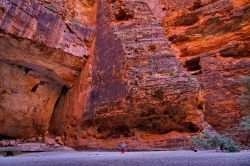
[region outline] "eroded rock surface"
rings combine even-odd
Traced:
[[[202,131],[209,130],[240,138],[237,134],[239,119],[243,116],[249,114],[249,91],[248,84],[250,72],[249,47],[249,2],[242,0],[99,0],[78,0],[74,1],[62,0],[2,0],[0,6],[0,136],[4,138],[23,138],[32,137],[36,140],[53,143],[59,137],[59,143],[79,148],[95,148],[99,146],[111,149],[117,148],[120,141],[126,140],[131,149],[139,150],[152,148],[183,148],[189,146],[191,136]]]
[[[85,88],[90,89],[80,114],[82,117],[81,121],[72,120],[75,126],[82,125],[79,127],[65,126],[65,131],[69,130],[73,132],[66,133],[66,142],[74,146],[80,145],[93,148],[97,144],[109,148],[115,148],[116,144],[110,145],[113,142],[123,139],[133,142],[138,136],[147,141],[145,133],[151,136],[158,136],[160,140],[168,139],[172,133],[177,133],[172,137],[178,139],[183,134],[200,132],[205,126],[202,111],[198,108],[202,103],[200,88],[198,81],[190,76],[180,64],[176,58],[164,34],[163,29],[160,24],[152,14],[147,4],[143,2],[136,2],[130,1],[124,2],[106,2],[98,1],[97,16],[97,32],[92,69],[92,84]],[[71,115],[79,114],[79,108],[71,107],[67,107],[66,112],[71,112]],[[155,144],[149,141],[143,146],[154,146]],[[161,145],[170,145],[171,138],[165,143]],[[84,99],[79,93],[72,93],[83,99]],[[101,143],[106,139],[112,139],[106,143]],[[188,138],[180,138],[185,142]],[[65,104],[71,104],[71,102]]]
[[[0,134],[3,135],[15,138],[16,137],[29,137],[38,135],[42,133],[48,129],[49,123],[50,118],[56,101],[60,93],[62,86],[55,83],[50,80],[43,77],[40,74],[33,70],[30,70],[24,67],[0,62],[0,125]]]
[[[89,7],[77,1],[69,4],[64,1],[50,2],[49,1],[43,2],[32,0],[25,1],[23,0],[5,0],[0,2],[0,58],[1,68],[0,76],[1,80],[0,87],[0,118],[1,120],[0,135],[13,138],[38,136],[48,130],[54,108],[59,104],[59,96],[70,88],[80,73],[87,59],[90,55],[92,45],[95,33],[94,26],[88,18],[91,16],[85,13],[68,11],[76,5],[80,8],[88,9]],[[85,19],[79,19],[77,17],[85,15]]]
[[[163,20],[166,34],[174,47],[178,53],[178,56],[183,65],[192,75],[198,79],[204,91],[204,97],[206,102],[205,115],[205,119],[219,132],[233,137],[240,138],[237,135],[239,120],[242,116],[249,114],[250,109],[244,97],[249,90],[244,82],[244,77],[249,77],[250,73],[249,69],[250,65],[249,58],[250,54],[249,50],[250,46],[249,40],[250,34],[249,13],[250,15],[250,2],[242,0],[215,0],[172,1],[164,0],[162,2],[169,11]]]

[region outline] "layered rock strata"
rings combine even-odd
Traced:
[[[27,137],[36,136],[48,130],[49,125],[53,110],[61,93],[71,87],[90,54],[90,48],[92,44],[95,31],[91,24],[67,19],[67,9],[52,2],[41,3],[34,0],[24,1],[10,0],[0,1],[0,57],[1,69],[0,76],[1,80],[0,85],[0,135],[17,138],[22,137]]]
[[[248,97],[249,91],[246,81],[250,74],[250,63],[249,58],[250,54],[249,50],[250,46],[249,40],[250,36],[250,23],[249,25],[250,4],[248,1],[240,0],[214,0],[172,1],[162,0],[162,4],[166,10],[166,15],[162,22],[165,28],[165,32],[177,52],[178,57],[184,66],[194,77],[198,79],[204,92],[204,97],[206,102],[205,117],[209,124],[222,134],[228,135],[236,138],[240,138],[238,134],[238,126],[240,118],[250,113]]]
[[[237,133],[240,118],[250,113],[249,99],[250,95],[249,88],[250,63],[249,54],[249,2],[242,0],[113,0],[77,0],[73,1],[63,0],[5,0],[0,3],[0,138],[25,138],[24,142],[42,141],[48,144],[58,143],[80,148],[95,148],[100,146],[106,148],[115,149],[120,142],[125,140],[130,148],[137,149],[171,148],[175,147],[182,148],[189,146],[191,136],[205,130],[214,130],[234,138],[242,138]]]
[[[79,127],[72,127],[73,124],[65,126],[65,131],[73,131],[66,134],[66,142],[75,146],[84,145],[87,147],[93,147],[99,144],[105,147],[115,147],[116,144],[110,146],[111,143],[120,139],[125,139],[132,142],[137,136],[147,139],[145,134],[158,136],[161,140],[165,140],[169,136],[171,132],[177,133],[195,133],[201,131],[205,126],[202,113],[202,100],[200,86],[197,80],[192,78],[179,63],[172,50],[160,24],[152,14],[147,4],[143,2],[133,1],[120,2],[98,1],[97,16],[97,33],[91,69],[91,85],[85,87],[90,90],[82,88],[82,92],[78,87],[72,94],[77,95],[76,99],[82,98],[84,102],[79,113],[79,102],[71,106],[72,102],[69,102],[70,106],[66,106],[66,112],[71,112],[71,115],[82,113],[81,125],[78,118],[74,119],[74,125]],[[155,143],[145,143],[145,146],[151,146]],[[106,139],[112,139],[107,142],[101,143]],[[83,92],[85,95],[88,90],[87,97],[81,95]],[[161,144],[165,145],[169,142]]]

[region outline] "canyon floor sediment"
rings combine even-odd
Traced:
[[[71,166],[75,165],[80,166],[85,166],[89,165],[98,166],[119,166],[127,165],[138,166],[155,166],[159,165],[166,166],[231,166],[250,166],[250,151],[244,151],[237,153],[232,153],[209,151],[200,151],[196,152],[190,151],[161,151],[139,152],[128,152],[123,155],[120,154],[120,152],[58,152],[29,153],[13,157],[0,157],[0,166],[29,166],[33,165],[40,166],[52,166],[56,165],[67,166]]]

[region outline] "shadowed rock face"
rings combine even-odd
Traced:
[[[89,93],[83,109],[81,123],[81,127],[76,130],[70,126],[65,126],[66,130],[73,130],[70,134],[66,134],[66,142],[74,146],[85,145],[88,147],[94,147],[96,142],[110,138],[116,140],[120,138],[127,137],[126,139],[131,140],[137,137],[137,133],[146,133],[164,138],[167,138],[169,132],[191,133],[195,133],[203,129],[205,124],[203,118],[202,112],[198,109],[198,105],[202,102],[200,96],[200,86],[197,80],[192,78],[179,63],[172,50],[160,24],[151,13],[147,4],[143,2],[121,2],[117,1],[112,3],[98,1],[97,16],[97,32],[92,69],[92,81],[89,87]],[[72,108],[68,107],[68,111],[72,112]],[[109,147],[105,144],[101,143],[102,146]],[[95,136],[90,137],[89,133]],[[150,142],[145,145],[150,146]],[[146,136],[141,136],[145,139]]]
[[[85,24],[84,19],[77,22],[73,20],[72,16],[68,16],[68,9],[63,5],[69,5],[64,2],[51,3],[49,2],[43,3],[33,0],[24,1],[12,0],[5,0],[0,2],[0,61],[1,67],[0,78],[0,120],[1,124],[0,131],[0,135],[17,138],[38,136],[48,130],[51,117],[59,96],[62,88],[66,89],[71,87],[85,64],[87,58],[90,54],[90,48],[93,41],[94,33],[94,29],[90,23]]]
[[[42,133],[48,129],[49,123],[50,118],[56,101],[60,93],[62,86],[55,83],[50,80],[43,77],[37,72],[26,68],[21,66],[5,63],[0,62],[0,125],[0,131],[1,135],[5,135],[11,137],[30,137]]]
[[[189,76],[179,64],[171,50],[168,42],[165,38],[163,31],[159,24],[150,12],[147,4],[139,2],[130,2],[120,3],[99,4],[100,7],[98,11],[97,24],[96,53],[93,69],[93,82],[89,105],[87,112],[93,116],[98,131],[103,132],[108,131],[108,134],[125,132],[125,135],[130,134],[129,130],[134,128],[138,130],[146,131],[154,133],[166,133],[172,131],[180,131],[195,132],[199,130],[197,124],[193,123],[189,120],[189,116],[198,115],[196,108],[198,104],[198,95],[199,85],[197,81]],[[117,17],[117,13],[121,14],[122,11],[124,15],[130,15],[130,17],[124,16],[123,18]],[[110,17],[104,19],[105,14]],[[118,114],[114,113],[118,110]]]
[[[100,0],[96,1],[84,0],[69,1],[65,0],[52,1],[48,0],[2,0],[0,6],[0,136],[18,138],[38,137],[49,131],[51,135],[60,135],[66,145],[82,148],[95,148],[99,146],[112,149],[116,148],[120,141],[126,140],[130,147],[137,149],[171,147],[184,147],[189,144],[190,136],[204,130],[216,130],[221,133],[235,137],[239,119],[249,113],[249,94],[246,79],[250,74],[249,47],[249,3],[241,0],[129,0]]]

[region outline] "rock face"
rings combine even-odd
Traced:
[[[90,47],[93,40],[94,32],[92,25],[81,20],[77,22],[73,20],[66,20],[72,18],[68,16],[66,8],[62,8],[60,4],[68,5],[63,2],[56,4],[47,2],[41,3],[33,0],[27,1],[7,0],[0,2],[0,56],[1,69],[0,76],[0,120],[1,124],[0,131],[0,135],[17,138],[22,137],[30,137],[39,135],[48,130],[51,117],[61,91],[64,92],[73,85],[74,81],[79,74],[87,58],[90,54]]]
[[[36,135],[42,132],[47,130],[49,123],[49,118],[51,115],[56,101],[60,93],[62,86],[55,83],[43,77],[35,71],[29,70],[26,68],[16,65],[4,63],[0,62],[0,71],[1,69],[0,78],[0,90],[1,94],[0,99],[0,130],[2,135],[6,135],[10,137],[19,137],[26,136],[28,137]]]
[[[26,138],[39,137],[49,132],[52,136],[61,136],[64,144],[79,148],[95,148],[99,146],[111,149],[117,148],[119,142],[125,140],[130,147],[135,149],[160,148],[172,147],[183,148],[189,145],[190,136],[205,130],[216,130],[220,133],[235,137],[239,120],[243,116],[249,114],[249,90],[247,86],[250,73],[249,44],[250,27],[249,20],[249,2],[238,0],[137,0],[99,0],[95,1],[85,0],[68,1],[64,0],[53,1],[47,0],[5,0],[0,2],[0,133],[0,137]]]
[[[197,80],[192,78],[178,62],[164,34],[163,29],[151,13],[147,4],[143,2],[106,2],[98,1],[97,16],[97,26],[94,56],[91,74],[92,81],[89,87],[90,90],[82,89],[86,92],[89,91],[82,108],[82,116],[81,127],[74,131],[66,134],[66,142],[75,146],[84,145],[88,147],[95,147],[97,142],[101,140],[110,138],[117,139],[125,137],[128,141],[136,138],[139,134],[142,139],[147,140],[145,133],[158,136],[163,140],[172,132],[191,133],[196,133],[204,128],[204,122],[202,112],[198,108],[202,103],[200,95],[200,86]],[[73,114],[72,106],[65,109]],[[152,142],[147,142],[143,146],[151,146]],[[70,131],[71,127],[67,126],[65,130]],[[82,98],[77,91],[77,98]],[[80,110],[76,107],[75,112]],[[69,102],[65,104],[70,104],[73,102]],[[108,146],[100,143],[103,146]]]
[[[192,75],[198,79],[203,89],[206,103],[205,114],[205,118],[211,126],[215,128],[219,132],[231,136],[236,136],[239,119],[243,116],[250,113],[249,101],[246,101],[249,90],[244,82],[244,77],[249,77],[250,73],[250,66],[249,51],[250,45],[249,41],[250,33],[250,26],[249,22],[250,10],[250,2],[239,0],[219,0],[213,1],[209,0],[177,1],[169,1],[165,0],[163,3],[168,12],[163,20],[166,34],[174,47],[178,49],[178,56],[183,65]]]

